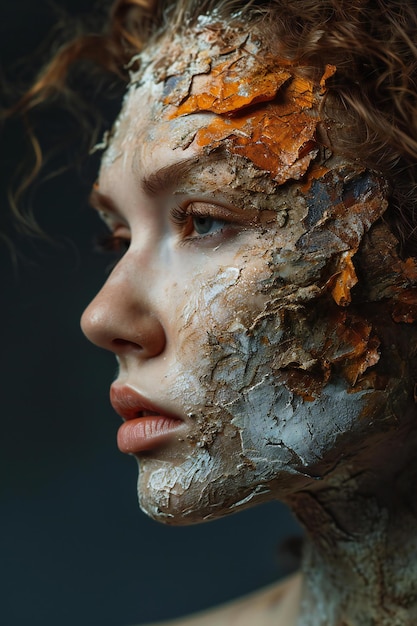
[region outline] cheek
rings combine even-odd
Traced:
[[[158,459],[142,458],[139,491],[141,506],[154,517],[173,523],[200,521],[261,501],[284,496],[304,483],[312,467],[323,462],[336,447],[341,434],[360,429],[360,417],[369,399],[369,391],[347,394],[348,384],[341,379],[326,380],[325,362],[332,349],[337,359],[343,350],[337,336],[343,326],[343,319],[335,320],[323,306],[312,306],[313,313],[308,313],[301,294],[292,282],[289,299],[282,295],[280,267],[273,263],[273,240],[256,239],[256,245],[244,246],[223,265],[208,260],[167,292],[168,301],[177,303],[173,309],[175,354],[170,370],[169,387],[173,402],[182,407],[191,429],[177,447],[161,452]]]
[[[316,299],[318,287],[313,282],[320,274],[321,264],[316,270],[298,271],[296,258],[289,258],[277,263],[277,233],[270,232],[262,235],[255,235],[250,245],[245,245],[222,264],[217,261],[215,253],[187,279],[176,285],[168,298],[177,304],[173,318],[175,322],[173,333],[177,364],[175,375],[178,401],[184,395],[187,399],[187,411],[194,411],[196,406],[203,411],[209,399],[213,406],[222,406],[226,403],[237,401],[242,392],[268,377],[305,399],[311,400],[327,381],[327,372],[317,355],[322,355],[325,364],[329,329],[334,324],[328,311],[322,306],[320,316],[305,313],[305,303]],[[193,391],[182,395],[185,386]],[[317,327],[312,341],[313,325]]]
[[[196,320],[199,325],[203,323],[207,330],[216,328],[220,331],[232,332],[238,328],[248,330],[256,317],[263,308],[269,296],[264,293],[264,285],[270,281],[273,273],[271,268],[273,257],[272,251],[276,245],[274,236],[270,233],[265,235],[253,233],[245,239],[243,243],[234,254],[221,256],[216,260],[215,254],[205,262],[202,270],[190,284],[188,291],[188,298],[182,311],[181,315],[186,325],[193,324],[192,320]]]
[[[187,281],[180,298],[176,298],[177,304],[175,315],[177,322],[177,353],[182,361],[188,364],[197,362],[200,372],[203,365],[207,375],[210,370],[210,378],[214,383],[216,379],[215,373],[221,362],[234,355],[243,362],[250,357],[241,351],[251,334],[251,329],[263,311],[270,296],[264,292],[264,286],[271,278],[270,266],[272,258],[271,248],[273,244],[273,237],[258,237],[255,246],[244,246],[223,264],[216,261],[212,258],[207,259],[203,268]],[[234,378],[240,378],[237,370],[233,367]]]
[[[241,249],[229,264],[220,267],[210,275],[206,269],[189,282],[176,311],[178,326],[176,386],[178,399],[186,398],[188,412],[202,415],[199,434],[205,442],[212,443],[217,432],[223,432],[226,424],[248,433],[253,448],[269,449],[267,458],[277,456],[273,447],[282,437],[286,421],[294,416],[333,413],[329,383],[332,370],[354,361],[358,368],[365,369],[374,362],[368,358],[377,352],[370,352],[372,337],[369,327],[338,309],[329,294],[317,299],[317,284],[309,285],[314,270],[309,269],[306,276],[298,281],[295,260],[284,266],[277,265],[273,235],[257,240],[258,245]],[[360,395],[353,394],[342,401],[347,411],[350,403],[355,416],[360,410]],[[349,385],[346,374],[344,382],[333,388],[334,397],[340,402]],[[287,271],[295,273],[290,280],[282,280]],[[302,426],[307,434],[309,426],[300,422],[296,430]],[[209,406],[211,417],[206,419]],[[329,391],[322,395],[327,385]]]

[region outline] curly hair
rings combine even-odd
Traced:
[[[50,62],[15,109],[28,111],[54,94],[65,92],[67,72],[80,60],[87,59],[98,64],[124,81],[128,80],[127,66],[131,58],[143,49],[150,40],[154,40],[168,31],[180,31],[184,25],[191,26],[203,13],[214,12],[224,19],[245,18],[248,23],[260,23],[273,49],[314,74],[322,74],[328,61],[337,66],[337,72],[328,82],[330,101],[336,101],[348,120],[347,128],[354,126],[359,131],[352,135],[339,138],[338,149],[354,156],[369,166],[377,169],[386,177],[392,188],[389,217],[405,250],[416,256],[417,228],[416,188],[417,184],[417,45],[414,41],[417,31],[417,3],[400,0],[276,0],[253,0],[249,2],[233,0],[115,0],[104,32],[80,36],[62,48]]]

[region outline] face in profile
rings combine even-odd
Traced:
[[[327,81],[337,69],[330,65],[317,81],[309,80],[289,62],[269,54],[259,34],[204,24],[179,37],[165,37],[143,54],[102,162],[99,182],[91,198],[111,230],[114,244],[127,248],[99,293],[83,315],[83,328],[89,339],[116,354],[120,369],[111,391],[112,403],[125,420],[118,434],[119,448],[139,459],[139,504],[150,516],[171,523],[190,523],[223,515],[264,500],[286,497],[319,475],[347,448],[354,451],[376,422],[392,414],[392,397],[402,397],[402,382],[384,365],[383,332],[389,321],[374,325],[363,309],[354,304],[352,292],[362,287],[356,264],[372,231],[376,231],[387,205],[385,181],[362,165],[337,155],[318,141],[320,125],[329,124],[322,111]],[[392,348],[389,360],[397,365],[400,359]]]

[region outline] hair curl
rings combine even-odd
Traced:
[[[28,111],[55,93],[64,93],[67,88],[66,77],[76,62],[85,59],[95,62],[125,82],[128,78],[126,66],[133,55],[138,53],[150,39],[160,36],[169,29],[174,31],[191,24],[203,13],[215,11],[220,17],[231,20],[237,12],[249,21],[262,22],[271,46],[301,66],[321,73],[328,61],[337,66],[337,73],[328,83],[329,93],[359,130],[359,141],[351,137],[341,138],[340,148],[382,172],[392,186],[390,216],[402,242],[412,254],[416,255],[417,227],[416,191],[417,185],[417,46],[414,41],[417,31],[417,3],[413,0],[255,0],[244,2],[234,0],[117,0],[112,7],[105,32],[80,36],[62,48],[55,56],[15,109]]]

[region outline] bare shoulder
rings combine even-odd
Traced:
[[[286,579],[219,607],[190,616],[171,621],[159,622],[151,626],[251,626],[255,625],[260,626],[295,626],[298,612],[302,578],[300,573]]]

